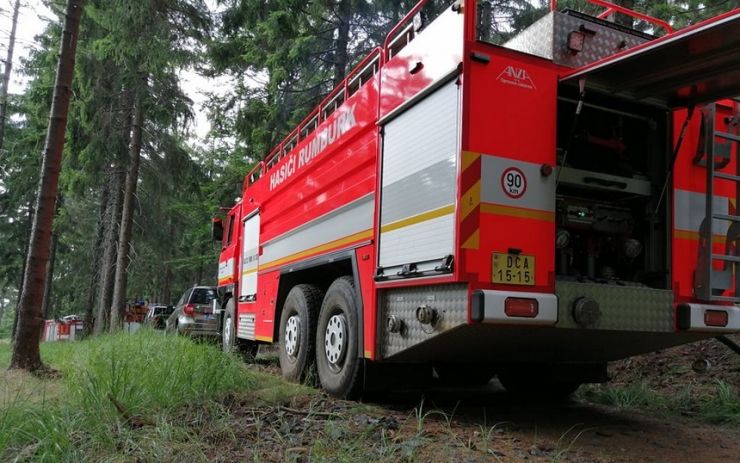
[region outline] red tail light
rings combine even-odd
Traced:
[[[704,322],[706,326],[721,327],[727,326],[728,322],[728,314],[726,311],[718,310],[706,310],[704,314]]]
[[[195,304],[186,304],[183,308],[183,314],[187,315],[188,316],[193,316],[194,314],[195,308]]]
[[[536,299],[522,298],[512,298],[510,297],[505,300],[505,314],[510,317],[536,318],[539,312],[538,302]]]

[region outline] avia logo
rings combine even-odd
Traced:
[[[536,90],[536,86],[527,71],[523,68],[517,68],[511,65],[501,72],[497,78],[498,81],[505,84],[512,85],[525,89],[532,90]]]

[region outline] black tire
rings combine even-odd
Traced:
[[[230,298],[227,303],[223,313],[222,327],[221,331],[222,337],[222,350],[227,353],[238,353],[247,361],[251,361],[256,357],[259,346],[257,342],[237,338],[236,333],[235,312],[234,299]]]
[[[358,312],[356,304],[356,293],[353,278],[348,276],[343,276],[334,281],[328,289],[322,305],[318,320],[316,339],[316,361],[319,379],[322,387],[329,395],[340,398],[355,398],[360,391],[362,366],[359,354],[358,324]]]
[[[308,373],[313,367],[316,332],[316,321],[323,294],[318,287],[306,284],[299,284],[291,289],[283,306],[280,323],[279,340],[279,361],[283,375],[286,379],[297,382],[302,382],[307,377]]]
[[[557,380],[553,378],[544,377],[536,373],[516,371],[517,372],[502,372],[497,375],[499,381],[507,391],[514,396],[524,398],[535,401],[554,401],[565,400],[577,390],[580,386],[582,382],[575,380]]]

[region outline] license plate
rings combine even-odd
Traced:
[[[531,286],[535,285],[535,256],[503,253],[493,253],[492,281],[495,283],[515,285],[526,285]]]

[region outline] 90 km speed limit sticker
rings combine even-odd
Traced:
[[[527,186],[527,182],[525,174],[519,169],[515,167],[509,167],[503,171],[501,178],[501,185],[505,194],[511,198],[516,199],[520,198],[525,194]]]

